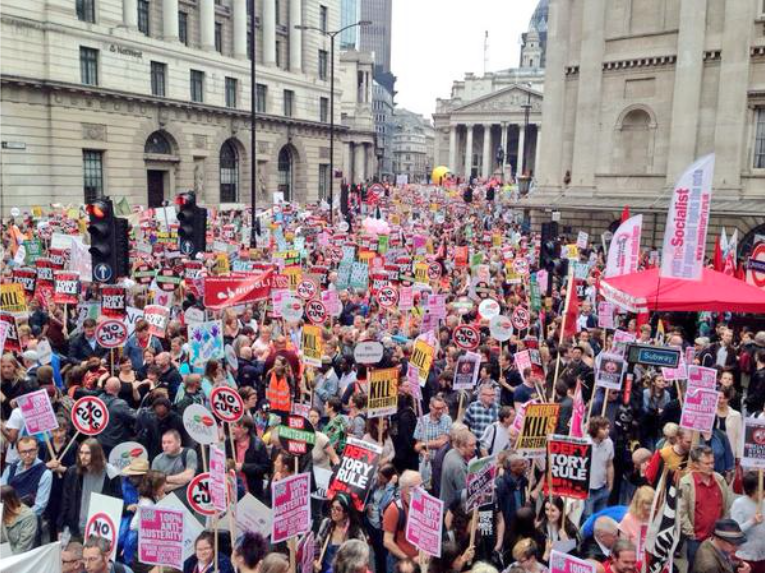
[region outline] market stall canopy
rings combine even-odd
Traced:
[[[754,287],[732,276],[704,268],[701,281],[693,281],[663,277],[659,279],[659,268],[624,275],[600,280],[601,292],[606,300],[630,312],[667,311],[696,312],[703,311],[718,312],[765,313],[765,290]]]

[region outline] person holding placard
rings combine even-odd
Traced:
[[[737,557],[745,560],[751,567],[753,573],[765,573],[765,512],[765,503],[762,499],[762,492],[758,486],[759,479],[757,472],[746,472],[743,477],[742,484],[744,495],[737,498],[732,504],[730,515],[739,525],[742,531],[747,537],[746,542],[739,546],[736,552]]]
[[[410,558],[415,559],[418,555],[418,549],[407,540],[405,535],[412,490],[422,485],[422,476],[417,472],[408,469],[399,477],[399,485],[400,499],[389,503],[383,514],[383,544],[388,551],[387,572],[391,573],[397,562]]]
[[[354,539],[367,543],[358,513],[354,509],[348,496],[340,492],[332,500],[330,507],[330,515],[321,522],[316,538],[315,548],[318,553],[314,565],[314,573],[327,573],[332,566],[332,562],[339,549],[346,541]]]
[[[184,561],[183,573],[213,573],[216,569],[216,564],[214,559],[215,551],[215,542],[214,533],[210,531],[203,531],[196,539],[194,545],[194,554]],[[218,553],[217,564],[217,569],[218,573],[235,573],[233,566],[229,558],[222,553]]]
[[[227,457],[234,460],[237,475],[242,478],[247,487],[247,491],[262,501],[266,500],[263,488],[264,479],[270,468],[270,459],[265,444],[255,433],[253,420],[249,415],[245,415],[238,422],[231,424],[234,451],[232,451],[232,443],[226,442]]]
[[[153,470],[148,470],[142,478],[139,485],[138,490],[139,498],[134,507],[134,513],[130,521],[128,534],[123,549],[123,557],[126,563],[131,563],[135,573],[144,573],[150,568],[137,561],[138,541],[138,534],[140,518],[140,507],[154,507],[166,494],[166,477],[164,473]]]
[[[91,493],[99,493],[117,498],[121,498],[121,484],[119,475],[114,468],[109,468],[107,461],[100,443],[94,438],[88,438],[79,446],[77,463],[66,470],[62,491],[63,503],[58,519],[58,529],[62,531],[68,531],[71,538],[82,539],[89,512]]]

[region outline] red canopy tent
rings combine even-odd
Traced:
[[[702,311],[752,313],[765,313],[765,291],[750,285],[736,278],[707,268],[703,269],[702,279],[698,281],[659,277],[659,269],[655,269],[600,280],[601,293],[606,300],[630,312],[641,313],[651,311],[676,311],[697,312]]]

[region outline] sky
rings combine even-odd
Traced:
[[[479,76],[484,73],[484,32],[489,31],[488,72],[519,66],[520,36],[525,30],[539,0],[393,0],[392,46],[392,71],[397,77],[396,105],[421,114],[430,119],[436,107],[436,98],[450,98],[453,80],[463,80],[465,72],[472,72]]]

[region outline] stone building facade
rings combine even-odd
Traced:
[[[250,203],[251,148],[250,143],[250,1],[240,0],[7,0],[0,11],[3,48],[0,64],[2,84],[2,213],[6,215],[12,206],[23,208],[53,202],[79,204],[100,195],[126,197],[133,205],[157,205],[181,191],[195,189],[205,204]],[[270,206],[273,191],[282,191],[288,199],[309,203],[329,193],[329,39],[320,31],[336,29],[340,23],[339,0],[266,0],[256,3],[257,102],[257,206]],[[341,125],[336,130],[335,165],[342,169],[343,145],[352,141],[351,131]],[[339,123],[342,92],[336,88],[335,119]],[[300,25],[317,27],[317,31],[294,29]]]
[[[396,175],[406,175],[410,183],[416,183],[426,181],[434,166],[433,148],[434,140],[434,134],[433,127],[427,119],[420,115],[402,108],[397,108],[394,113],[392,122],[393,128],[392,144],[393,160],[393,170]]]
[[[537,168],[539,143],[542,137],[542,101],[544,89],[547,36],[548,0],[541,0],[531,18],[527,32],[523,34],[519,67],[488,73],[481,77],[468,72],[462,81],[454,81],[450,99],[438,99],[434,119],[434,153],[435,164],[449,167],[452,172],[463,177],[488,177],[501,174],[506,178],[520,174],[533,174]],[[499,148],[503,152],[499,160]]]
[[[551,211],[561,212],[561,224],[598,233],[614,225],[624,205],[629,205],[633,212],[646,213],[643,245],[660,246],[671,189],[682,172],[697,158],[714,151],[716,160],[709,240],[711,245],[721,226],[750,235],[765,222],[765,46],[763,39],[765,9],[762,0],[550,0],[543,116],[545,128],[537,180],[538,192],[524,201],[536,224],[550,219]]]

